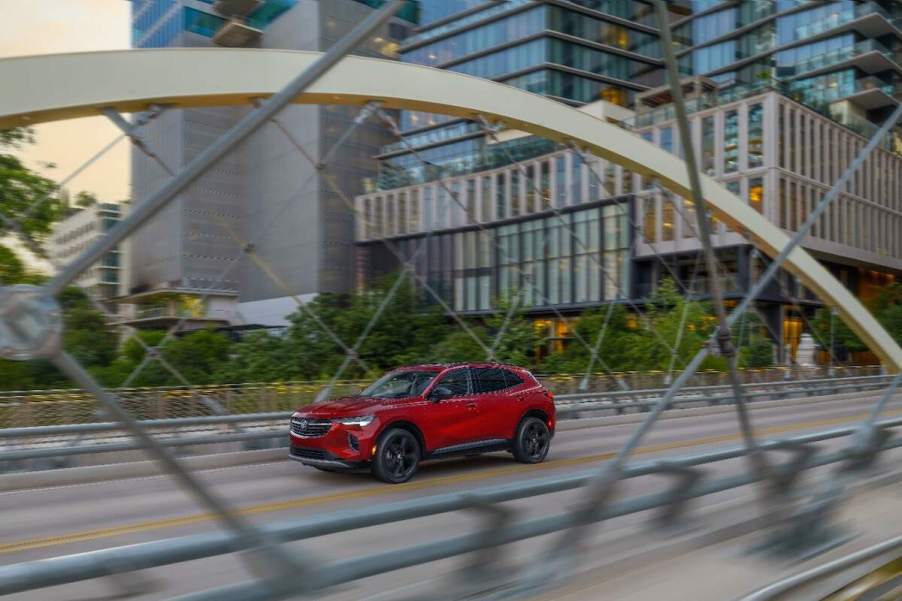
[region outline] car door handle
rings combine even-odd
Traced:
[[[477,403],[473,402],[471,402],[466,405],[468,409],[473,410],[477,409]]]

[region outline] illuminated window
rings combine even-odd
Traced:
[[[764,193],[763,178],[758,177],[749,179],[748,199],[749,205],[758,212],[763,214],[763,201]]]

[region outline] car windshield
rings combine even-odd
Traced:
[[[365,389],[359,395],[364,396],[386,398],[402,398],[420,395],[434,378],[438,372],[428,371],[401,371],[387,374]]]

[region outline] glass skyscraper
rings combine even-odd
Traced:
[[[689,75],[703,75],[726,87],[733,85],[769,87],[845,125],[866,132],[875,130],[868,124],[882,121],[896,104],[895,96],[902,79],[902,65],[899,60],[902,47],[902,4],[891,0],[814,2],[797,0],[748,0],[741,3],[703,0],[685,4],[685,14],[674,23],[674,38],[681,46],[679,54],[682,73]]]
[[[453,4],[467,5],[462,13],[423,25],[405,41],[399,51],[402,61],[426,65],[499,81],[576,106],[602,99],[623,106],[631,106],[636,93],[663,84],[664,72],[652,3],[641,1],[582,0],[576,2],[549,3],[526,0],[452,3],[434,0],[422,0],[421,9],[423,16],[449,10]],[[507,150],[519,159],[550,151],[550,144],[537,140],[514,141],[505,152],[486,148],[479,125],[426,113],[404,112],[401,125],[407,141],[386,147],[381,155],[380,187],[389,187],[451,174],[499,166],[507,161]],[[406,147],[414,145],[431,166],[424,169]]]

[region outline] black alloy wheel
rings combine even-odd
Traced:
[[[518,462],[530,464],[540,463],[545,459],[550,448],[551,434],[547,425],[543,420],[536,417],[527,417],[522,420],[518,428],[513,447],[513,455]]]
[[[403,429],[395,428],[387,431],[381,436],[377,448],[377,453],[373,463],[373,472],[376,477],[385,482],[396,484],[406,482],[413,476],[417,469],[420,456],[420,446],[418,441],[412,433]]]

